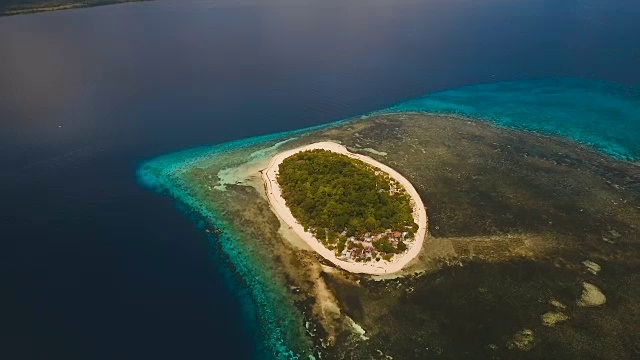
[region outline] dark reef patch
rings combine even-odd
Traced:
[[[399,358],[427,358],[436,356],[444,358],[631,358],[637,355],[638,285],[638,237],[640,229],[639,170],[635,165],[611,159],[588,148],[564,139],[499,128],[465,119],[406,113],[372,117],[349,125],[342,134],[333,128],[329,134],[353,149],[392,166],[414,183],[427,206],[430,236],[416,269],[426,266],[426,274],[385,281],[364,281],[356,287],[337,280],[327,281],[347,313],[358,317],[361,325],[372,332],[366,345],[335,354],[366,358],[382,353]],[[583,282],[594,284],[607,296],[607,304],[598,308],[583,308],[576,305],[581,296]],[[568,320],[553,327],[544,326],[540,316],[553,310],[552,298],[566,305]],[[527,352],[508,346],[514,335],[524,329],[532,330],[533,340]],[[586,258],[598,263],[604,269],[596,276],[588,273],[582,263]],[[382,156],[369,152],[366,147],[388,155]],[[353,304],[358,304],[362,311],[352,312]]]

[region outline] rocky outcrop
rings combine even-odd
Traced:
[[[562,303],[559,301],[555,299],[551,299],[550,302],[551,305],[560,310],[562,310],[566,309],[566,306]]]
[[[606,302],[606,298],[604,294],[594,285],[589,283],[583,282],[583,291],[581,297],[577,302],[577,305],[583,307],[590,307],[601,306]]]
[[[534,335],[532,330],[528,329],[523,329],[515,334],[507,343],[507,347],[512,350],[528,351],[533,348]]]
[[[586,260],[581,263],[587,268],[585,269],[594,275],[598,275],[597,274],[601,269],[600,265],[596,263],[589,260]]]
[[[550,327],[554,327],[557,323],[565,321],[569,319],[569,317],[565,314],[561,312],[548,312],[542,315],[541,314],[541,318],[543,325]]]

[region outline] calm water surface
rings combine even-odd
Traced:
[[[154,2],[0,18],[0,223],[2,227],[3,327],[8,330],[2,358],[213,358],[222,352],[241,359],[255,356],[255,342],[235,291],[225,279],[225,268],[187,216],[178,216],[172,202],[138,188],[133,175],[138,164],[149,157],[179,149],[321,124],[382,108],[426,93],[475,83],[555,77],[577,77],[640,86],[640,2],[624,0],[523,0],[449,1],[445,0],[301,1],[248,1],[162,0]]]

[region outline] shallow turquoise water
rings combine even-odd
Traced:
[[[640,91],[609,83],[576,79],[545,79],[529,81],[503,82],[474,85],[428,94],[424,97],[407,101],[376,113],[412,111],[445,114],[453,114],[486,121],[501,126],[563,136],[593,147],[616,158],[633,161],[640,159]]]
[[[189,185],[184,183],[179,174],[199,166],[205,166],[227,154],[250,146],[271,144],[299,134],[338,125],[343,121],[339,121],[329,124],[239,140],[211,146],[203,146],[167,154],[148,160],[140,166],[137,172],[138,183],[158,193],[171,196],[176,201],[177,207],[186,213],[198,214],[190,216],[198,227],[203,227],[201,217],[225,231],[218,238],[210,237],[213,246],[223,254],[213,254],[216,261],[227,261],[234,273],[229,272],[226,277],[227,286],[236,293],[243,306],[247,321],[256,323],[247,327],[258,336],[256,356],[259,358],[296,359],[300,358],[300,344],[291,344],[287,342],[290,329],[300,328],[300,319],[297,308],[282,296],[282,287],[270,278],[272,274],[261,267],[261,263],[251,253],[256,250],[239,246],[238,236],[228,224],[224,217],[212,211],[189,193]],[[312,349],[301,349],[309,355]],[[260,151],[251,155],[260,156]],[[236,276],[242,279],[241,283],[237,281]],[[246,161],[246,157],[238,161]]]
[[[422,112],[457,115],[488,122],[501,126],[563,136],[594,147],[619,159],[636,160],[640,158],[640,145],[636,140],[640,134],[640,98],[638,92],[615,85],[600,82],[570,79],[551,79],[530,81],[481,84],[433,93],[421,98],[411,100],[364,116],[401,112]],[[226,229],[225,236],[221,237],[219,247],[238,275],[245,280],[246,290],[242,297],[246,311],[261,320],[257,332],[262,335],[263,353],[266,357],[285,358],[296,358],[295,350],[285,340],[287,326],[297,326],[289,314],[297,310],[278,295],[281,289],[271,282],[267,272],[261,270],[259,262],[252,261],[251,249],[244,249],[236,245],[233,231]],[[144,186],[158,192],[170,195],[216,225],[225,227],[224,218],[212,213],[186,191],[186,184],[180,183],[178,174],[204,161],[215,161],[215,157],[227,152],[255,145],[270,144],[300,134],[345,123],[348,119],[326,125],[240,140],[212,146],[206,146],[164,155],[148,161],[141,166],[138,172],[138,180]],[[234,288],[243,288],[237,284]]]
[[[198,214],[212,224],[225,229],[222,236],[210,238],[212,246],[221,250],[223,254],[217,254],[213,250],[215,260],[225,260],[231,265],[234,273],[228,272],[225,277],[227,285],[236,294],[244,309],[245,321],[255,321],[260,322],[248,327],[252,333],[262,338],[257,341],[258,347],[256,356],[263,358],[296,358],[295,354],[284,341],[279,324],[283,320],[281,316],[277,316],[277,311],[287,306],[278,298],[278,291],[273,291],[269,282],[261,276],[262,272],[251,259],[250,254],[245,253],[242,248],[236,246],[235,236],[223,218],[212,212],[189,193],[188,186],[181,181],[180,174],[203,161],[213,158],[217,155],[262,141],[266,142],[278,135],[226,143],[221,145],[200,147],[177,152],[158,157],[143,164],[137,172],[138,182],[142,185],[159,193],[169,195],[177,201],[177,206],[185,211]],[[234,279],[234,274],[240,276],[244,281],[244,286]],[[199,222],[198,216],[192,216],[193,222]],[[295,308],[289,308],[288,311],[296,311]],[[199,228],[203,225],[198,223]]]

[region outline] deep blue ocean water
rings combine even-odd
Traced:
[[[585,141],[614,155],[637,157],[638,149],[628,142],[637,132],[637,94],[633,89],[640,85],[640,22],[640,3],[632,1],[521,0],[517,1],[376,0],[372,1],[246,1],[162,0],[155,2],[0,18],[0,182],[2,239],[3,321],[6,346],[1,346],[2,358],[21,359],[48,358],[110,359],[115,358],[210,358],[229,353],[235,358],[255,357],[257,342],[252,336],[251,311],[239,304],[243,289],[227,279],[226,267],[190,217],[178,215],[172,201],[143,190],[136,182],[135,171],[145,160],[180,149],[317,125],[382,109],[430,93],[428,111],[452,110],[463,115],[480,117],[506,125],[542,130],[523,125],[518,110],[478,106],[477,89],[462,86],[499,82],[485,87],[504,89],[504,82],[521,85],[522,91],[494,92],[482,101],[495,104],[501,99],[529,99],[533,109],[541,97],[547,105],[554,97],[529,95],[538,79],[579,78],[578,83],[605,87],[607,91],[575,102],[583,107],[595,101],[611,104],[611,115],[571,109],[571,114],[589,117],[588,124],[602,129],[600,139],[618,141],[615,147],[588,136]],[[561,104],[573,104],[570,92],[562,91]],[[565,116],[575,122],[586,120]]]

